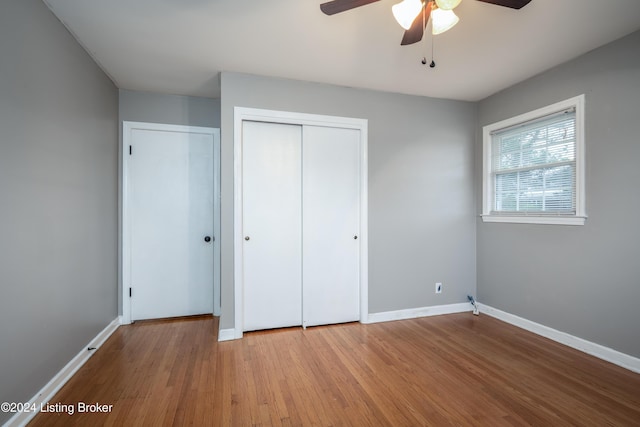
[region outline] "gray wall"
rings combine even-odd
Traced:
[[[192,126],[220,128],[220,100],[207,98],[172,95],[126,90],[120,89],[119,94],[119,113],[121,121],[133,121]]]
[[[640,209],[640,140],[640,31],[596,50],[486,99],[479,103],[479,126],[485,125],[584,93],[586,97],[586,201],[588,218],[584,227],[510,224],[485,224],[477,219],[478,295],[480,302],[636,357],[640,357],[640,336],[637,329],[640,324],[640,227],[637,222]],[[476,154],[478,215],[481,211],[481,136],[478,136]]]
[[[122,147],[122,122],[129,121],[204,127],[220,128],[220,99],[215,99],[135,91],[119,89],[119,146]],[[121,242],[118,246],[118,313],[122,315],[122,287]],[[118,212],[120,228],[117,233],[120,239],[122,235],[121,225],[122,213],[120,207]],[[122,176],[122,159],[118,158],[118,176]],[[122,202],[122,188],[119,188],[118,193],[119,207]]]
[[[464,302],[468,293],[475,293],[475,236],[473,166],[476,119],[476,104],[470,103],[426,98],[234,73],[223,73],[221,78],[222,150],[222,306],[221,329],[234,327],[233,275],[233,107],[238,106],[369,119],[369,309],[371,313],[444,304]],[[437,296],[433,293],[436,280],[444,283],[444,292]]]
[[[0,160],[0,291],[0,401],[26,401],[32,397],[93,338],[117,316],[117,129],[117,89],[40,0],[3,0],[0,4]],[[8,418],[10,414],[0,414],[0,423]]]

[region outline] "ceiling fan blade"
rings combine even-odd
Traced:
[[[492,4],[511,8],[516,9],[520,9],[528,4],[531,0],[478,0],[483,2]]]
[[[424,8],[424,21],[423,18],[423,11],[416,17],[411,26],[410,29],[405,31],[403,38],[400,45],[408,45],[419,42],[422,38],[427,24],[429,20],[432,8],[432,2],[428,2]]]
[[[327,2],[320,5],[321,11],[327,15],[331,15],[350,10],[359,7],[380,1],[381,0],[335,0]]]

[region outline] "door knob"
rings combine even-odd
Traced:
[[[247,241],[251,240],[250,239],[249,235],[248,237],[247,235],[244,239]]]
[[[204,241],[208,243],[212,240],[210,236],[205,236],[204,239]]]
[[[354,237],[354,241],[356,239],[358,239],[358,237],[356,234]]]

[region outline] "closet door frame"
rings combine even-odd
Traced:
[[[360,233],[359,237],[360,251],[360,281],[359,285],[360,295],[360,323],[367,323],[368,315],[368,167],[368,121],[363,119],[301,113],[240,107],[234,107],[234,319],[234,339],[240,339],[243,335],[244,304],[243,241],[243,190],[242,181],[243,177],[242,162],[242,126],[244,121],[254,121],[270,123],[290,124],[303,126],[308,125],[337,128],[356,129],[360,131]]]

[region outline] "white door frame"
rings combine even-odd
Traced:
[[[121,250],[122,256],[121,262],[122,268],[122,324],[131,324],[131,302],[128,291],[131,286],[131,239],[132,235],[130,191],[129,187],[130,181],[129,159],[130,155],[129,147],[132,143],[132,130],[147,130],[173,132],[202,133],[213,136],[213,145],[214,202],[214,260],[213,307],[214,315],[219,316],[221,311],[220,306],[220,167],[220,130],[216,128],[137,122],[123,121],[123,143],[121,152],[122,168],[122,246]]]
[[[360,131],[361,191],[360,200],[360,322],[365,323],[368,318],[368,149],[368,120],[362,119],[269,110],[240,107],[234,107],[234,280],[234,339],[240,339],[243,335],[244,303],[243,250],[243,240],[242,161],[242,121],[255,121],[273,123],[319,126],[341,128],[356,129]]]

